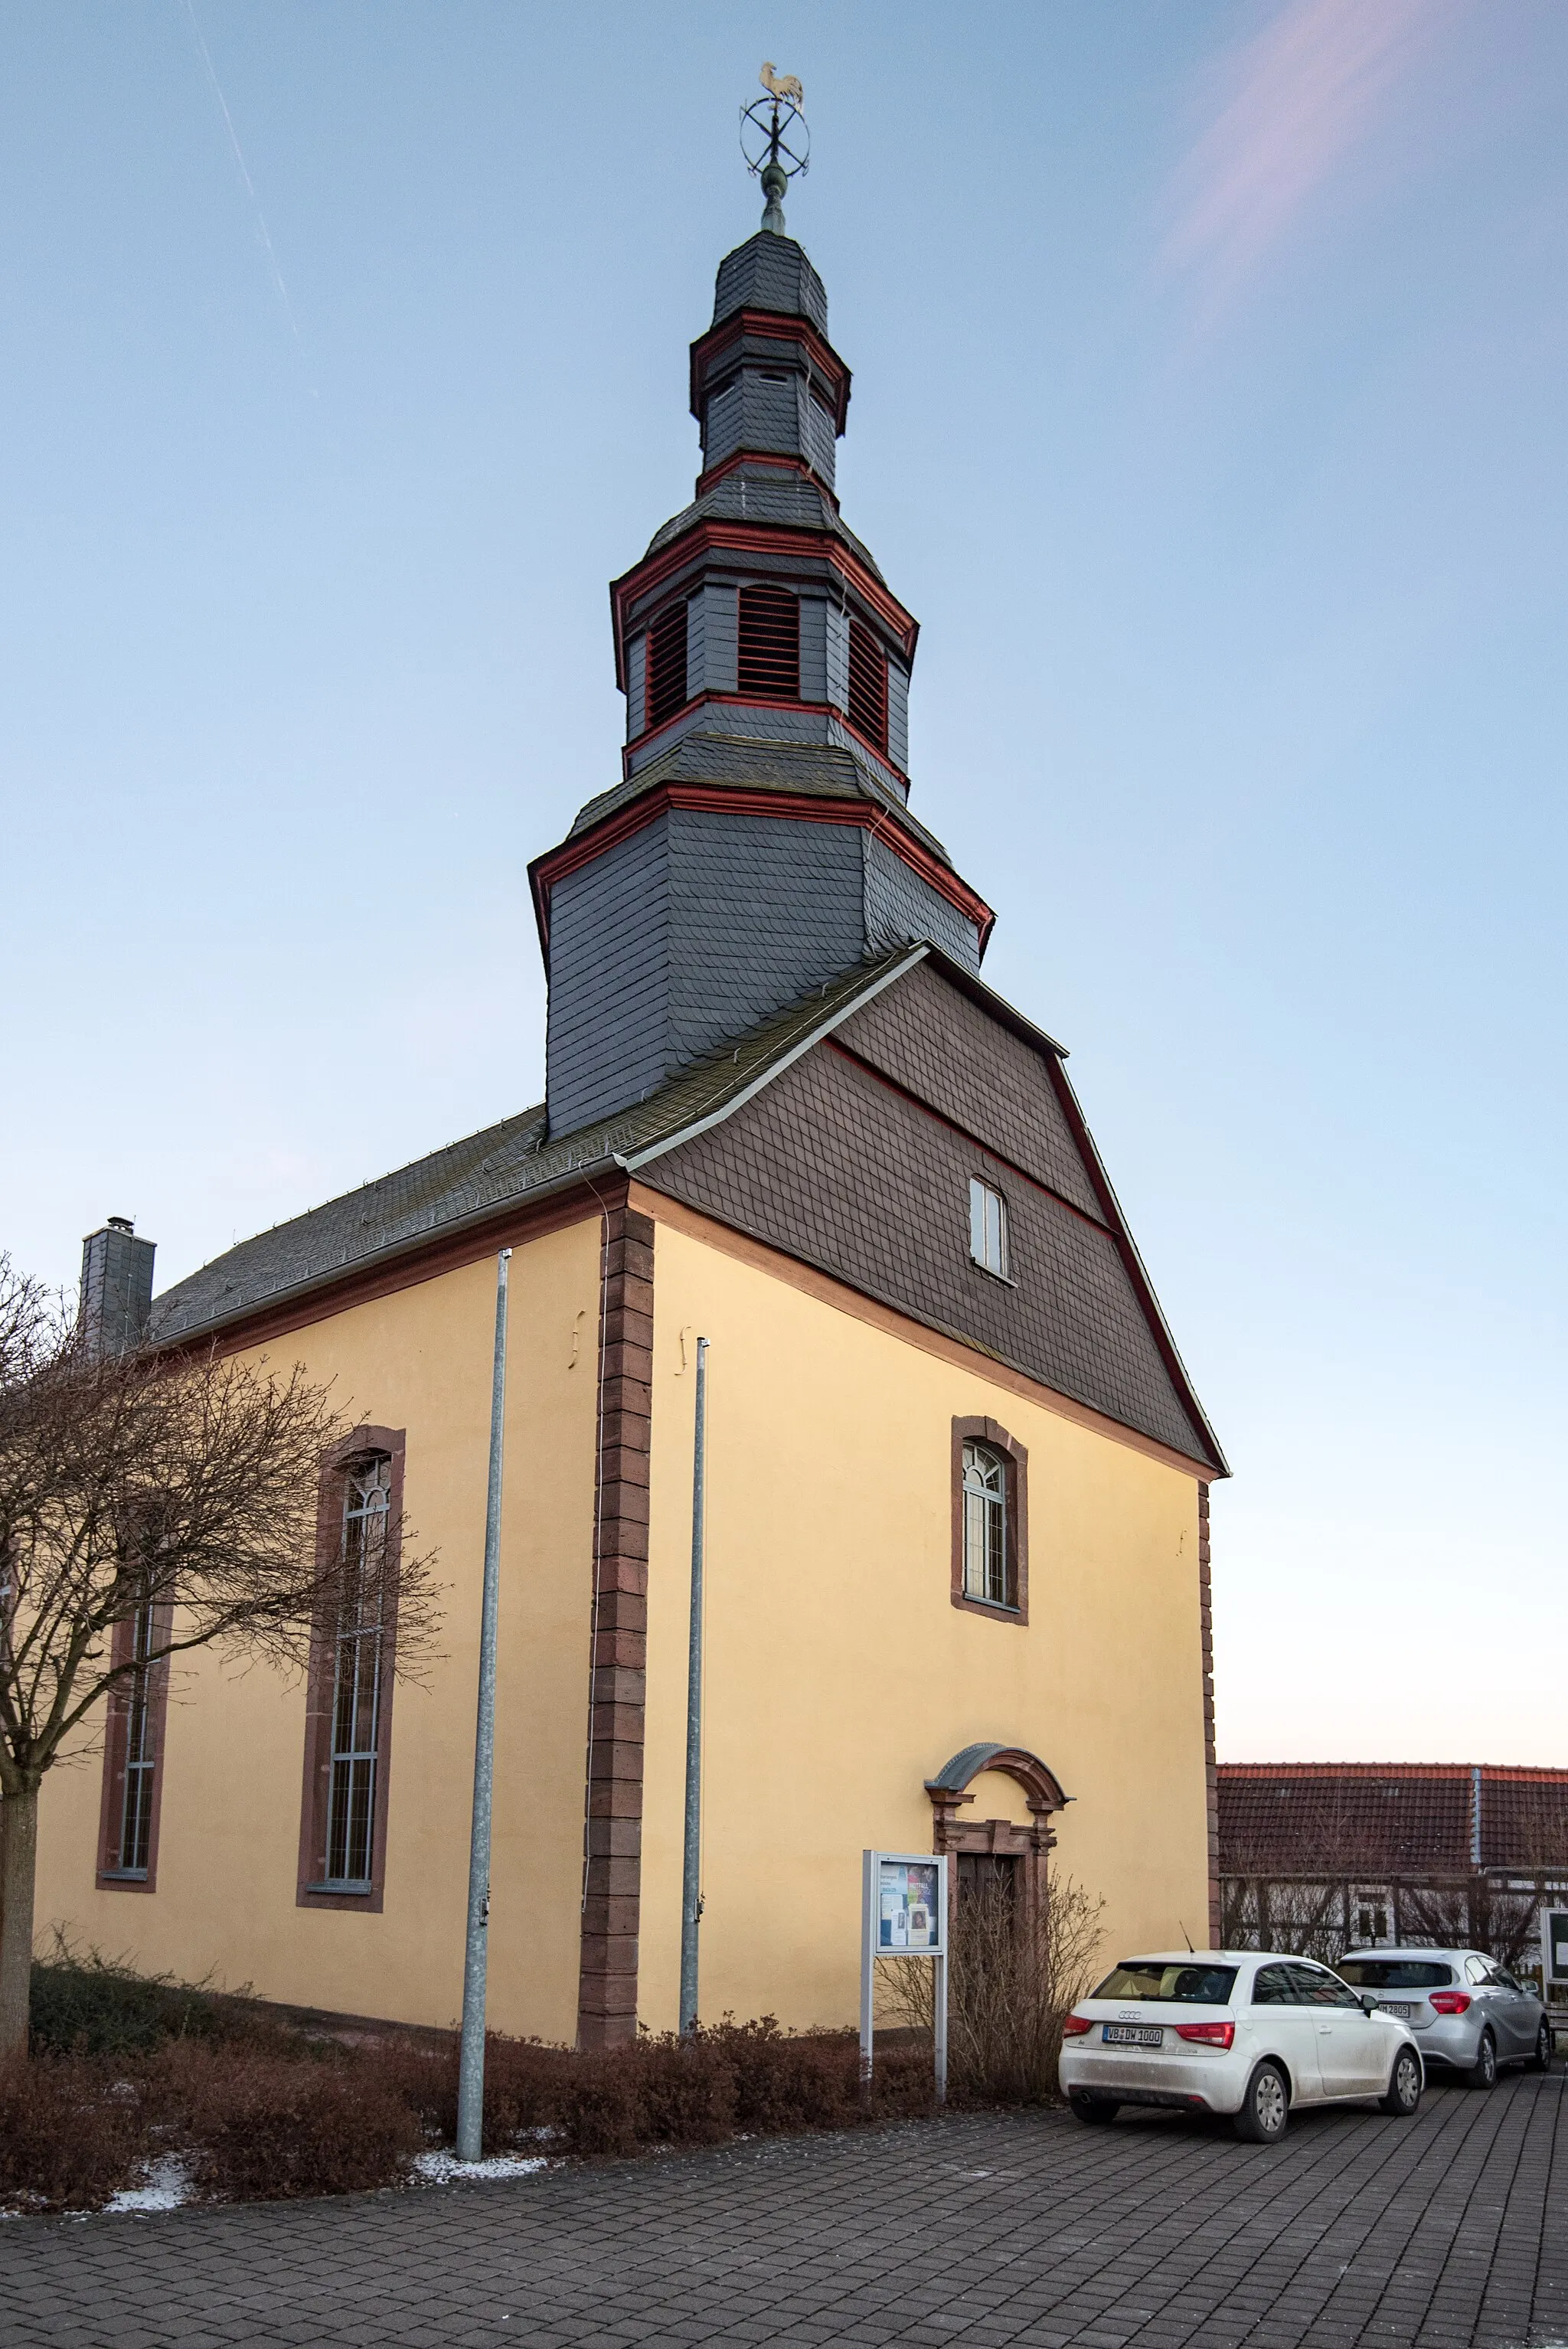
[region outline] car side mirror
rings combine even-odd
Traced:
[[[1365,2014],[1371,2015],[1377,2012],[1377,2000],[1369,1992],[1364,1992],[1359,1994],[1359,2002]]]

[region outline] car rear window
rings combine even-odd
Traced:
[[[1449,1984],[1454,1979],[1450,1966],[1431,1961],[1358,1959],[1343,1960],[1337,1970],[1342,1979],[1355,1988],[1377,1991],[1389,1990],[1423,1990]]]
[[[1228,2004],[1238,1969],[1233,1966],[1128,1961],[1118,1965],[1093,1993],[1098,1998],[1219,2005]]]

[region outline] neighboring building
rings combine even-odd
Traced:
[[[1568,1771],[1483,1765],[1240,1764],[1218,1767],[1219,1844],[1223,1944],[1296,1950],[1334,1959],[1353,1946],[1457,1942],[1488,1951],[1507,1965],[1528,1964],[1539,1951],[1539,1911],[1547,1895],[1558,1906],[1568,1890]]]
[[[1105,1902],[1116,1946],[1207,1939],[1214,1924],[1207,1494],[1223,1459],[1187,1379],[1052,1040],[979,978],[992,913],[910,807],[907,694],[917,627],[841,516],[832,477],[851,375],[829,340],[824,287],[799,243],[765,228],[721,263],[713,320],[690,354],[704,462],[695,498],[613,588],[615,660],[628,710],[621,777],[531,868],[549,990],[546,1102],[235,1248],[154,1300],[151,1330],[331,1378],[365,1423],[325,1475],[323,1538],[351,1543],[400,1507],[450,1582],[444,1657],[393,1699],[389,1629],[354,1624],[319,1646],[308,1689],[201,1658],[170,1693],[156,1674],[111,1733],[103,1771],[54,1772],[45,1794],[39,1916],[89,1945],[335,2010],[446,2023],[459,2007],[496,1248],[512,1255],[490,1979],[496,2026],[593,2044],[676,2020],[696,1339],[710,1340],[702,2010],[838,2025],[855,2013],[861,1847],[948,1850],[962,1885],[989,1865],[1027,1901],[1043,1891],[1047,1854]],[[125,1233],[90,1242],[89,1269],[124,1256]]]

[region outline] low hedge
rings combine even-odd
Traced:
[[[98,2208],[160,2156],[178,2154],[199,2196],[211,2199],[281,2199],[374,2189],[406,2182],[414,2155],[455,2137],[458,2072],[457,2044],[394,2032],[348,2044],[273,2022],[196,1987],[149,1981],[97,1960],[36,1968],[32,2057],[0,2066],[0,2204],[37,2211]],[[622,2048],[585,2053],[491,2034],[487,2041],[484,2152],[522,2149],[588,2158],[624,2158],[653,2146],[707,2147],[742,2136],[846,2128],[929,2113],[934,2106],[929,2052],[900,2045],[880,2054],[871,2100],[861,2095],[858,2040],[851,2032],[787,2033],[769,2018],[703,2029],[688,2039],[645,2035]]]

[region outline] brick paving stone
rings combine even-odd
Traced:
[[[1299,2115],[1278,2147],[1244,2147],[1212,2124],[1164,2116],[1124,2116],[1114,2130],[1086,2132],[1063,2114],[965,2117],[842,2137],[774,2140],[498,2183],[295,2205],[247,2206],[72,2221],[13,2220],[0,2229],[0,2349],[437,2349],[521,2343],[537,2349],[1534,2349],[1568,2337],[1567,2081],[1556,2075],[1508,2076],[1490,2094],[1436,2088],[1410,2123],[1355,2111]]]

